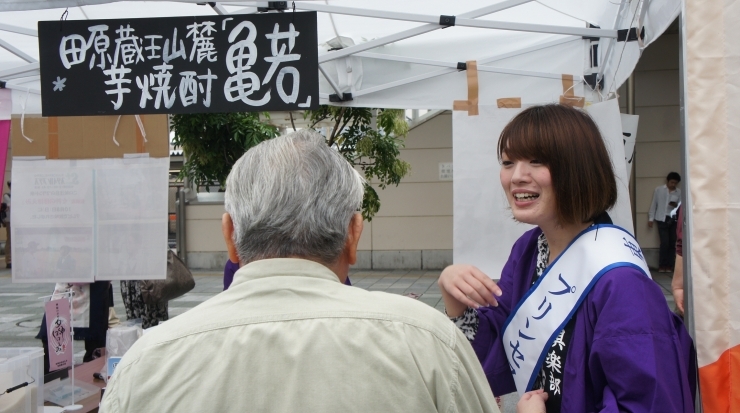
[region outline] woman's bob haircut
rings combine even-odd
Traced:
[[[561,225],[590,222],[614,205],[617,199],[617,191],[616,180],[611,161],[598,127],[588,114],[581,110],[568,106],[555,104],[531,107],[521,112],[504,128],[500,136],[498,147],[498,156],[500,162],[504,153],[512,160],[538,160],[549,169],[555,195],[558,221]]]

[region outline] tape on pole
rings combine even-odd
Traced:
[[[48,135],[48,152],[47,159],[59,159],[59,144],[58,121],[58,117],[47,117]]]
[[[561,78],[562,79],[563,95],[560,96],[559,101],[560,104],[570,106],[582,108],[585,106],[585,97],[575,96],[574,90],[575,86],[574,82],[573,75],[567,74],[563,74]]]
[[[479,114],[478,106],[479,98],[479,86],[477,66],[477,61],[466,61],[467,70],[466,68],[467,76],[468,96],[468,100],[459,100],[453,101],[453,110],[463,110],[467,111],[469,116],[475,116]]]

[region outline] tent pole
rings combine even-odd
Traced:
[[[681,157],[684,186],[682,204],[684,218],[682,247],[683,251],[684,315],[684,324],[696,344],[696,330],[693,300],[692,266],[691,251],[693,228],[692,198],[690,188],[690,161],[688,135],[688,124],[689,120],[688,107],[688,90],[686,44],[687,39],[685,23],[686,3],[682,2],[682,8],[679,17],[679,86],[680,108],[680,124]],[[695,402],[695,413],[702,413],[703,409],[698,376],[696,380],[697,386],[695,390],[696,397]]]
[[[319,57],[319,63],[323,63],[334,60],[377,47],[443,28],[438,23],[425,25],[369,41],[359,45],[349,47],[320,56]],[[533,1],[534,0],[508,0],[500,3],[464,13],[458,16],[460,18],[474,18],[483,16]]]
[[[452,68],[457,70],[457,62],[453,62],[433,60],[407,57],[395,55],[382,54],[366,52],[355,54],[355,56],[369,58],[419,64],[433,66]],[[478,70],[488,72],[545,78],[562,79],[562,74],[547,73],[514,69],[508,69],[482,65],[482,63],[478,65]],[[573,79],[580,81],[580,77]]]
[[[17,80],[16,84],[26,83],[40,79],[40,75],[12,75],[2,79],[6,81],[15,80]]]
[[[0,47],[1,47],[13,54],[30,63],[34,63],[38,61],[22,51],[4,40],[0,39]]]
[[[222,15],[230,15],[230,14],[221,4],[217,3],[209,3],[211,7],[217,14]]]
[[[0,72],[0,79],[4,80],[10,76],[15,76],[23,74],[27,74],[27,76],[35,75],[39,75],[39,63],[37,62],[32,63],[6,70]]]
[[[478,20],[457,16],[453,25],[457,26],[492,29],[568,35],[582,36],[617,38],[617,30],[562,26],[539,24],[505,22],[501,21]],[[392,12],[387,11],[363,9],[339,6],[332,6],[317,4],[303,3],[296,5],[296,9],[338,14],[415,22],[433,24],[439,28],[446,27],[439,24],[440,16],[410,13]]]
[[[616,40],[614,39],[607,39],[608,44],[606,52],[604,56],[601,60],[599,69],[597,77],[597,82],[601,80],[605,72],[606,65],[609,63],[613,50]],[[629,0],[622,0],[617,16],[614,26],[614,31],[620,28],[625,5],[629,5]]]
[[[10,25],[4,23],[0,23],[0,30],[9,32],[31,36],[38,37],[38,33],[36,30]]]
[[[39,95],[41,95],[41,91],[40,90],[16,85],[8,83],[6,83],[5,88],[6,89],[14,90],[18,90]]]
[[[636,165],[636,150],[633,148],[632,170],[630,174],[631,202],[633,226],[636,234],[637,225],[636,210]],[[627,104],[627,113],[631,115],[635,115],[635,86],[634,71],[627,80],[626,96]]]
[[[422,74],[403,79],[354,92],[353,95],[357,97],[420,81],[456,72],[459,70],[455,69],[443,69]],[[555,41],[549,42],[543,44],[522,49],[516,51],[488,57],[482,59],[478,59],[479,64],[482,65],[515,56],[549,47],[574,41],[581,41],[581,39],[560,39]],[[364,53],[357,55],[360,57],[373,57],[380,54],[362,52]]]
[[[679,43],[679,65],[680,117],[681,127],[680,132],[682,169],[684,174],[683,179],[684,188],[683,195],[684,226],[683,231],[683,255],[684,265],[683,270],[684,274],[685,320],[687,328],[691,336],[695,338],[695,330],[691,276],[691,260],[692,226],[692,202],[690,188],[690,182],[688,130],[687,83],[686,65],[687,61],[685,53],[686,41],[683,13],[680,17],[679,29],[681,41]]]
[[[342,96],[343,94],[338,86],[333,80],[325,71],[321,65],[320,63],[318,66],[319,70],[325,78],[327,80],[338,96]]]

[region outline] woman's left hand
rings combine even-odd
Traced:
[[[444,301],[448,316],[455,317],[462,315],[466,308],[471,307],[476,309],[482,306],[499,306],[496,298],[502,295],[501,290],[493,280],[477,268],[471,265],[459,264],[454,264],[445,268],[441,274],[438,283]]]

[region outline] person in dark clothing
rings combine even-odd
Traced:
[[[69,291],[73,292],[72,303],[72,308],[74,320],[73,328],[75,340],[84,340],[85,351],[83,362],[92,361],[95,349],[106,347],[106,334],[108,329],[109,307],[113,307],[113,294],[111,285],[109,281],[99,281],[89,284],[58,283],[55,288],[54,294],[61,294]],[[44,314],[39,332],[35,338],[42,340],[45,353],[44,362],[44,373],[48,375],[50,367],[48,353],[48,330],[46,317]],[[83,319],[77,318],[78,315]]]

